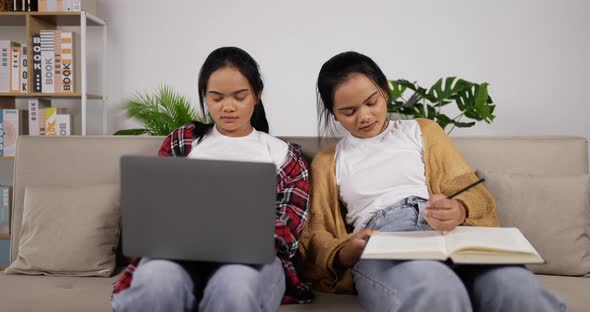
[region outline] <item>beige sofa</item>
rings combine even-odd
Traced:
[[[124,154],[154,155],[162,141],[161,137],[21,137],[18,142],[14,184],[14,203],[12,224],[11,261],[17,256],[22,216],[25,185],[85,185],[117,182],[119,178],[119,157]],[[453,138],[456,144],[472,167],[501,170],[510,172],[555,175],[588,174],[588,149],[586,140],[581,138],[523,137],[515,138],[473,137],[469,138]],[[10,275],[0,274],[0,311],[110,311],[111,286],[117,276],[110,278],[82,277],[57,277]],[[587,297],[590,292],[590,278],[541,275],[537,275],[542,284],[565,299],[570,311],[590,311],[590,301]],[[281,306],[280,311],[361,311],[353,296],[318,293],[314,304]],[[319,148],[317,138],[284,138],[289,141],[302,145],[306,157],[310,158]],[[590,258],[590,249],[585,252]]]

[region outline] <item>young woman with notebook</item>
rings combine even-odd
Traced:
[[[431,230],[450,231],[460,225],[481,226],[498,226],[494,199],[481,183],[451,198],[448,196],[477,181],[477,177],[442,129],[434,122],[426,119],[390,121],[387,116],[387,104],[389,100],[389,83],[380,68],[367,56],[354,52],[345,52],[335,56],[322,65],[317,82],[318,94],[318,109],[321,113],[319,127],[325,129],[331,126],[332,120],[337,121],[347,132],[336,145],[317,154],[311,166],[312,180],[310,216],[299,247],[302,273],[319,291],[351,293],[356,288],[361,305],[369,311],[532,311],[557,311],[566,309],[561,300],[541,287],[532,273],[522,266],[507,266],[487,265],[461,266],[433,260],[359,260],[367,240],[374,231],[386,232]]]
[[[277,179],[275,234],[276,259],[272,264],[261,266],[205,263],[142,258],[134,260],[114,287],[112,303],[114,311],[187,311],[192,309],[202,311],[276,311],[280,303],[308,302],[311,298],[311,292],[308,286],[300,281],[292,263],[307,215],[309,184],[307,166],[299,149],[267,134],[268,126],[261,98],[263,89],[263,84],[257,63],[248,53],[236,47],[224,47],[214,51],[208,56],[199,73],[198,89],[202,111],[209,113],[215,123],[209,124],[192,122],[176,130],[165,138],[158,155],[165,156],[244,161],[263,161],[276,163]],[[227,196],[232,196],[232,189],[227,189]]]

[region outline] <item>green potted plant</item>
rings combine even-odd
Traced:
[[[196,111],[187,98],[174,90],[169,85],[161,85],[154,93],[136,94],[128,99],[124,106],[127,111],[128,118],[133,118],[139,121],[142,128],[127,129],[116,131],[113,135],[140,135],[145,134],[159,136],[164,136],[170,134],[173,130],[194,120],[202,122],[209,121],[200,112]]]
[[[391,91],[391,101],[388,106],[388,113],[399,114],[403,119],[414,118],[427,118],[435,121],[444,129],[450,125],[452,126],[448,132],[449,133],[456,127],[462,128],[474,126],[477,121],[483,121],[489,124],[493,121],[495,117],[493,113],[495,107],[491,98],[488,93],[488,83],[484,83],[478,84],[454,77],[441,78],[433,85],[428,89],[421,87],[417,83],[402,79],[394,80],[389,80],[392,86]],[[460,114],[451,118],[441,111],[443,107],[454,102],[455,102]],[[408,97],[405,93],[409,90],[414,92]],[[471,121],[462,121],[463,118],[471,119]]]

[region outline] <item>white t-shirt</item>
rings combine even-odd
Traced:
[[[365,139],[354,137],[350,133],[337,143],[335,157],[337,182],[340,188],[340,197],[347,207],[346,221],[353,226],[355,232],[364,229],[367,223],[376,212],[389,206],[409,196],[418,196],[428,199],[429,195],[426,180],[423,156],[424,150],[420,127],[415,120],[398,120],[389,122],[388,127],[380,134],[372,138]]]
[[[218,131],[216,126],[213,126],[201,141],[196,140],[193,142],[192,149],[187,157],[197,159],[209,159],[239,161],[264,162],[271,162],[275,164],[278,170],[288,158],[288,144],[283,141],[263,132],[260,132],[255,129],[247,136],[239,137],[231,137],[223,135]]]

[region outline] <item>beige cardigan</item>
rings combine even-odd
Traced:
[[[346,211],[339,200],[339,190],[336,182],[335,169],[335,145],[315,155],[311,168],[311,183],[309,216],[299,247],[299,251],[296,262],[304,279],[310,281],[315,289],[326,292],[354,293],[351,269],[338,269],[334,264],[336,254],[350,238],[352,228],[345,223]],[[449,195],[469,184],[476,181],[477,177],[443,130],[433,121],[426,119],[417,119],[421,129],[424,146],[425,173],[429,193]],[[484,186],[481,184],[455,197],[467,208],[467,218],[463,225],[482,226],[498,226],[494,199]]]

